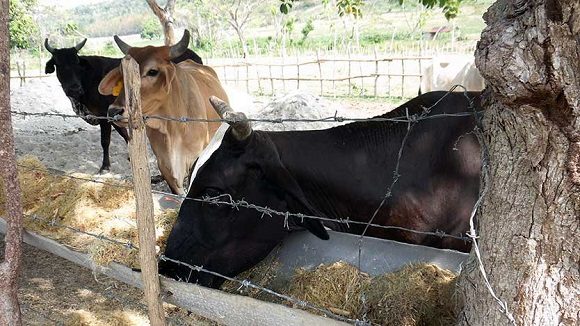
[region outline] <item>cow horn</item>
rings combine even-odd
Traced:
[[[48,37],[47,39],[46,37],[44,45],[46,49],[46,50],[52,54],[54,54],[55,49],[49,45]]]
[[[76,45],[75,44],[75,48],[77,51],[81,51],[80,50],[85,44],[87,40],[86,37],[84,40],[80,42]]]
[[[126,55],[130,49],[132,47],[120,39],[117,35],[114,35],[114,39],[119,48],[122,52],[122,53]]]
[[[176,44],[171,46],[170,49],[170,53],[169,55],[170,59],[174,59],[182,55],[187,49],[190,39],[190,33],[186,28],[182,37],[180,41]]]
[[[241,112],[236,112],[224,101],[215,96],[211,96],[209,99],[210,103],[222,119],[228,119],[227,123],[231,125],[233,129],[233,133],[236,138],[241,141],[245,139],[252,133],[252,129],[250,123],[247,119],[245,114]]]

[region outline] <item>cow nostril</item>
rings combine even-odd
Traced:
[[[108,110],[108,117],[110,118],[114,118],[117,116],[122,116],[124,111],[124,109],[122,108],[114,107],[110,107]]]

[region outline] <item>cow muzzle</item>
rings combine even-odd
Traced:
[[[127,124],[127,120],[125,114],[125,109],[122,107],[117,106],[113,105],[110,105],[107,112],[107,115],[109,119],[113,119],[114,123],[120,126],[124,126]]]

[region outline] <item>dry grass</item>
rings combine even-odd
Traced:
[[[410,265],[396,272],[374,277],[359,272],[357,268],[344,262],[339,262],[329,265],[321,265],[312,271],[298,270],[289,287],[288,293],[298,299],[307,301],[319,306],[324,307],[337,314],[352,318],[361,317],[364,311],[360,298],[362,290],[366,296],[367,316],[372,323],[383,325],[400,325],[404,326],[419,325],[449,325],[454,323],[456,318],[452,297],[456,275],[449,271],[443,270],[431,264],[420,264]]]
[[[280,267],[280,263],[276,260],[276,255],[270,255],[252,268],[236,276],[237,280],[247,280],[254,284],[262,287],[271,288],[271,282],[275,279]],[[221,286],[221,290],[226,292],[240,294],[261,300],[279,303],[279,298],[263,292],[257,289],[251,288],[240,287],[240,283],[228,280]]]
[[[302,269],[298,269],[290,285],[289,294],[294,297],[319,305],[323,306],[337,314],[349,317],[358,316],[360,308],[359,303],[359,299],[362,288],[368,284],[370,277],[366,274],[362,273],[355,267],[343,262],[338,262],[328,265],[320,265],[316,269],[309,271]]]
[[[441,269],[434,265],[428,264],[410,265],[395,273],[386,274],[373,279],[366,290],[366,294],[369,305],[369,311],[367,315],[372,321],[382,325],[399,325],[403,326],[420,325],[451,325],[455,323],[456,319],[455,305],[452,299],[457,275],[449,271]]]
[[[64,177],[48,171],[36,157],[24,156],[18,160],[23,209],[26,216],[24,223],[27,229],[65,244],[79,251],[88,253],[96,264],[106,265],[113,261],[135,268],[139,267],[137,250],[76,232],[66,228],[51,226],[51,222],[72,227],[81,231],[99,235],[126,243],[138,244],[133,191],[129,188],[130,184],[113,179],[101,179],[105,184]],[[156,232],[158,236],[158,247],[163,248],[168,235],[177,217],[175,209],[168,211],[156,211]],[[76,173],[77,177],[91,179],[95,177]],[[0,204],[4,199],[0,194]]]

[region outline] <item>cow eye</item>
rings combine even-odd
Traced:
[[[158,75],[159,71],[154,69],[150,69],[149,71],[148,69],[147,76],[154,77]]]
[[[210,187],[209,187],[205,189],[204,194],[205,196],[212,197],[216,197],[221,195],[223,193],[218,189]]]

